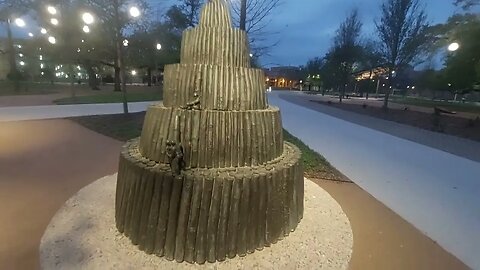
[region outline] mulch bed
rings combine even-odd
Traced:
[[[433,108],[431,113],[432,114],[408,110],[408,105],[405,106],[406,110],[390,109],[386,111],[382,108],[363,105],[328,102],[313,100],[310,101],[314,102],[348,111],[382,119],[412,126],[428,130],[465,138],[477,141],[480,141],[480,119],[472,120],[443,114],[439,116],[433,115]]]

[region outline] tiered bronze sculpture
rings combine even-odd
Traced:
[[[296,228],[303,215],[303,169],[300,160],[300,151],[294,146],[283,141],[280,109],[267,105],[265,93],[265,78],[262,70],[251,68],[246,32],[232,28],[230,15],[225,0],[210,0],[203,8],[199,26],[184,31],[181,50],[181,63],[167,66],[165,70],[164,102],[150,107],[147,112],[141,137],[127,143],[121,154],[117,184],[115,212],[117,228],[142,250],[180,262],[202,263],[219,261],[260,250],[283,238]]]

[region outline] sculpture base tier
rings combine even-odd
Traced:
[[[143,156],[159,163],[168,163],[167,146],[167,141],[181,141],[184,151],[184,160],[186,168],[214,168],[233,167],[256,166],[267,163],[281,156],[284,150],[280,110],[271,106],[265,110],[243,111],[188,110],[184,109],[163,107],[160,103],[149,107],[145,119],[140,142],[140,151]],[[181,138],[176,138],[178,133]]]
[[[133,243],[148,253],[152,253],[170,260],[183,261],[200,263],[222,261],[229,257],[241,256],[274,243],[286,236],[295,229],[303,216],[303,170],[300,160],[301,152],[294,146],[285,142],[283,156],[261,166],[249,167],[202,169],[191,169],[183,171],[181,175],[173,175],[168,164],[160,164],[144,158],[138,150],[138,140],[133,140],[127,144],[121,154],[116,195],[115,216],[118,230],[130,238]]]

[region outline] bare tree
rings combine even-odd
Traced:
[[[464,9],[466,10],[478,5],[480,5],[480,0],[455,0],[455,5],[460,6]]]
[[[359,18],[358,10],[354,9],[341,24],[338,29],[334,38],[334,44],[330,51],[330,55],[327,59],[335,68],[339,76],[339,79],[342,84],[340,87],[339,101],[342,102],[342,99],[345,94],[346,86],[351,76],[355,62],[359,60],[361,56],[361,45],[360,38],[362,27],[362,23]]]
[[[393,88],[394,84],[392,83],[395,70],[418,61],[420,56],[426,49],[428,41],[428,35],[425,34],[428,26],[426,13],[419,0],[385,0],[381,7],[381,20],[375,21],[376,31],[379,38],[380,52],[388,66],[389,70],[389,88]],[[387,90],[384,102],[384,108],[387,109],[390,90]]]
[[[182,0],[180,6],[179,6],[182,12],[186,17],[187,21],[187,25],[190,27],[194,27],[198,24],[199,20],[199,15],[202,5],[203,7],[204,0]]]
[[[279,42],[268,42],[270,37],[275,33],[266,30],[271,22],[272,20],[271,16],[276,8],[281,4],[282,0],[230,0],[234,19],[239,28],[247,32],[249,36],[251,45],[255,56],[258,56],[267,53],[270,48]]]

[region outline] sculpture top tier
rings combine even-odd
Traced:
[[[265,77],[262,70],[251,68],[251,58],[247,35],[243,30],[233,28],[228,7],[224,0],[211,0],[203,8],[199,25],[194,28],[184,30],[181,48],[181,64],[168,65],[165,69],[164,96],[164,106],[169,107],[185,108],[189,104],[196,104],[195,109],[206,110],[237,111],[262,110],[267,108],[265,93]]]

